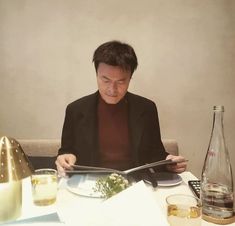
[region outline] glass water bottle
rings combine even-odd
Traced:
[[[233,181],[232,170],[229,157],[229,154],[226,146],[224,134],[223,122],[224,106],[214,106],[213,126],[212,129],[209,145],[206,156],[202,172],[201,183],[201,189],[202,211],[203,214],[217,219],[223,219],[228,218],[233,216],[233,203],[234,199],[233,190]]]

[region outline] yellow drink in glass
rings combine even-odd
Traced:
[[[57,171],[53,169],[38,169],[40,170],[35,170],[34,174],[31,177],[32,191],[34,204],[40,206],[44,206],[52,204],[56,201],[57,191]]]
[[[177,195],[171,195],[166,198],[167,206],[167,217],[168,221],[171,226],[189,226],[187,225],[194,226],[200,226],[201,224],[201,200],[193,196],[180,194],[175,194]]]

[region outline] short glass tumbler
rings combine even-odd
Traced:
[[[167,206],[167,219],[170,225],[173,226],[189,226],[187,225],[194,226],[200,226],[201,224],[201,207],[202,207],[200,199],[190,195],[178,194],[173,194],[175,195],[171,195],[166,198]]]
[[[31,177],[32,190],[33,200],[34,204],[40,206],[46,206],[55,203],[57,194],[58,179],[57,175],[57,171],[53,169],[37,169],[39,170],[35,170],[35,171]]]

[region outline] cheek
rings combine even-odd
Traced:
[[[122,93],[126,93],[126,92],[128,89],[128,85],[123,85],[125,86],[121,86],[119,89],[119,92]]]
[[[124,95],[125,94],[127,89],[125,88],[121,88],[118,90],[119,94]]]
[[[104,85],[100,82],[99,81],[97,82],[98,88],[100,91],[104,91],[106,89]]]

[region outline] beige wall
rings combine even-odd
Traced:
[[[130,43],[135,49],[139,59],[139,67],[132,80],[130,91],[143,95],[154,100],[158,107],[162,133],[162,137],[178,139],[181,154],[189,159],[189,169],[199,176],[207,148],[212,124],[212,107],[216,104],[221,104],[225,106],[225,132],[232,162],[235,166],[235,116],[235,90],[235,68],[234,64],[235,48],[235,1],[231,0],[151,0],[147,1],[119,0],[83,0],[0,0],[0,95],[1,99],[0,110],[0,136],[5,135],[17,138],[60,138],[64,117],[65,106],[70,102],[80,97],[96,90],[95,74],[91,60],[94,49],[103,42],[113,39],[118,39]]]

